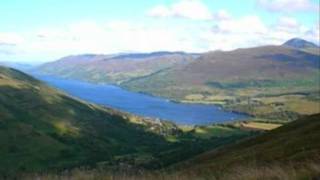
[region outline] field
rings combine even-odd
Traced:
[[[226,88],[228,87],[219,88],[208,86],[198,86],[190,87],[170,85],[164,85],[164,87],[154,84],[155,83],[159,83],[158,79],[154,79],[151,77],[150,82],[152,85],[143,86],[143,92],[147,92],[153,95],[160,96],[171,99],[175,101],[186,103],[191,103],[214,104],[228,110],[245,113],[257,118],[269,119],[269,121],[278,121],[287,122],[298,118],[304,115],[308,115],[318,113],[320,112],[320,93],[318,89],[320,81],[316,78],[307,83],[306,82],[294,83],[275,84],[272,86],[263,87],[259,86],[253,87]],[[140,91],[141,85],[149,83],[149,79],[148,81],[139,82],[139,84],[125,84],[125,87],[135,91]]]
[[[283,125],[282,124],[268,123],[258,122],[254,122],[251,121],[247,122],[241,123],[241,127],[250,129],[263,130],[271,130],[279,127]]]

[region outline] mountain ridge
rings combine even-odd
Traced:
[[[287,41],[283,44],[283,46],[287,46],[300,49],[309,48],[319,48],[319,46],[314,43],[310,42],[300,38],[294,38],[292,39],[291,39]]]
[[[193,103],[210,103],[222,105],[225,109],[249,114],[255,117],[288,120],[296,119],[300,115],[319,112],[315,109],[317,102],[317,92],[320,63],[320,55],[319,48],[304,48],[302,49],[294,48],[284,45],[280,46],[270,45],[251,48],[244,48],[228,51],[216,51],[199,54],[197,58],[190,54],[173,54],[152,58],[143,58],[138,60],[125,55],[123,59],[102,58],[90,61],[81,61],[81,59],[73,58],[70,62],[62,60],[46,64],[38,68],[37,71],[43,73],[62,77],[87,81],[94,83],[111,84],[118,85],[126,89],[130,90],[167,98],[175,101]],[[281,96],[287,100],[279,102],[273,97],[268,100],[262,96],[276,96],[287,94],[287,96]],[[301,98],[308,108],[297,105]],[[293,104],[289,94],[296,94]],[[281,106],[275,108],[273,104],[280,104]],[[299,98],[298,94],[306,94]],[[272,103],[268,102],[271,99]]]

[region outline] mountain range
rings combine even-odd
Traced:
[[[300,116],[319,112],[318,104],[319,94],[319,78],[320,58],[319,47],[312,43],[302,39],[294,38],[279,46],[274,45],[240,49],[229,51],[216,51],[198,54],[178,52],[158,52],[143,54],[101,55],[83,55],[66,57],[59,60],[45,64],[35,69],[36,72],[66,78],[77,79],[97,83],[108,83],[115,84],[130,90],[164,97],[175,101],[193,103],[209,103],[221,105],[226,109],[246,113],[258,118],[286,121],[296,119]]]
[[[106,83],[119,84],[125,81],[139,77],[146,76],[159,71],[170,68],[179,64],[186,64],[198,57],[198,54],[189,54],[182,52],[155,52],[151,53],[135,53],[131,54],[109,55],[98,55],[90,54],[70,56],[62,58],[56,61],[44,64],[37,68],[37,72],[50,75],[60,76],[65,78],[78,79],[98,83]]]
[[[243,112],[251,115],[247,121],[201,126],[180,126],[168,121],[162,121],[145,118],[83,101],[51,87],[29,75],[16,69],[0,66],[0,179],[33,179],[129,179],[285,179],[312,179],[320,176],[319,115],[320,108],[319,81],[319,54],[315,53],[319,48],[299,39],[293,39],[280,46],[266,46],[228,51],[217,51],[198,54],[181,52],[164,52],[105,55],[86,54],[65,57],[57,61],[41,65],[32,71],[67,78],[89,81],[95,83],[112,83],[131,90],[166,97],[176,101],[192,103],[211,103],[219,105],[227,110]],[[263,131],[243,125],[251,122],[269,127],[275,123],[280,127],[270,131]]]

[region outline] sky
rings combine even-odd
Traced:
[[[195,52],[204,52],[218,50],[228,50],[266,45],[279,45],[291,38],[299,37],[319,44],[319,0],[178,0],[120,0],[114,1],[98,0],[0,0],[0,61],[39,63],[55,60],[64,56],[89,53],[102,54],[109,54],[125,52],[178,51]]]

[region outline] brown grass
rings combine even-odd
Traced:
[[[271,130],[279,127],[283,125],[281,124],[270,123],[256,122],[244,122],[246,123],[241,123],[241,126],[245,128],[253,129],[262,130]]]
[[[18,179],[29,180],[100,180],[301,180],[316,180],[320,178],[320,163],[309,162],[298,167],[298,168],[291,165],[280,165],[274,164],[267,166],[255,167],[257,166],[239,166],[234,168],[226,169],[222,171],[217,171],[213,169],[203,169],[205,170],[200,172],[202,173],[190,171],[186,172],[177,172],[169,173],[165,171],[161,172],[141,172],[137,171],[135,174],[129,173],[116,173],[100,170],[96,170],[76,169],[72,171],[68,171],[58,174],[37,174],[25,176]]]

